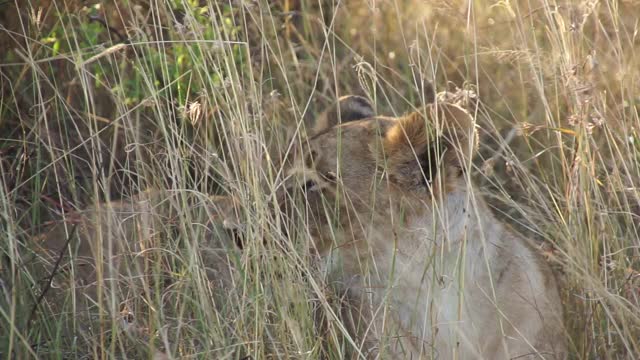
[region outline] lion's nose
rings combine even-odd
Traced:
[[[317,183],[313,180],[307,180],[306,182],[301,185],[301,190],[304,192],[314,191],[318,189],[318,187]]]

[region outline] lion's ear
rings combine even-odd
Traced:
[[[385,134],[382,146],[390,179],[398,185],[406,189],[418,189],[431,186],[436,176],[440,176],[443,181],[453,176],[461,176],[462,172],[477,146],[477,133],[473,119],[468,112],[455,105],[449,104],[435,103],[428,106],[422,111],[412,113],[397,120],[395,124]]]
[[[320,115],[314,124],[312,134],[317,134],[334,126],[344,123],[357,120],[369,118],[375,116],[373,108],[370,102],[363,97],[354,95],[348,95],[339,98],[337,102],[333,104],[330,108]]]

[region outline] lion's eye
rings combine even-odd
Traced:
[[[335,172],[328,172],[324,174],[323,175],[324,179],[325,179],[330,182],[335,183],[337,180],[337,176]]]

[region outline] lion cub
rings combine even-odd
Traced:
[[[368,357],[428,359],[562,359],[566,352],[562,321],[562,307],[556,283],[550,268],[531,243],[497,220],[475,190],[469,176],[470,160],[477,146],[477,134],[473,119],[468,112],[453,104],[443,103],[430,104],[423,110],[398,118],[373,116],[373,110],[366,99],[352,96],[340,99],[337,107],[323,114],[314,129],[315,134],[297,147],[288,173],[298,184],[291,196],[302,200],[306,211],[302,212],[315,249],[322,259],[329,277],[357,307],[353,329],[362,340],[362,354]]]

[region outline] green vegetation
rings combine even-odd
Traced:
[[[357,352],[341,323],[340,303],[313,267],[304,232],[283,235],[277,216],[272,216],[273,194],[281,180],[280,165],[291,140],[302,137],[314,117],[341,95],[358,94],[371,98],[380,114],[401,114],[424,104],[432,80],[438,91],[463,88],[477,93],[481,146],[472,174],[499,216],[537,241],[557,270],[562,289],[572,359],[631,359],[640,357],[640,107],[639,3],[632,1],[440,1],[402,0],[378,1],[261,1],[121,0],[113,2],[28,0],[0,3],[0,307],[0,355],[11,358],[161,358],[161,354],[209,359],[330,358],[357,357]],[[57,298],[41,297],[50,275],[35,267],[37,235],[74,210],[136,194],[146,189],[161,189],[180,194],[235,194],[241,201],[244,239],[242,251],[229,251],[235,288],[222,292],[201,268],[208,265],[197,249],[204,230],[190,222],[197,210],[185,199],[175,222],[152,235],[147,278],[118,278],[122,291],[99,303],[63,290]]]

